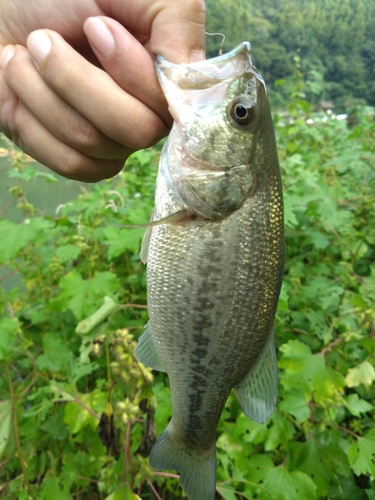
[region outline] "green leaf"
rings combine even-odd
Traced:
[[[71,500],[71,496],[69,494],[65,493],[60,489],[59,484],[59,479],[56,477],[48,477],[43,480],[39,498],[41,500]]]
[[[80,450],[73,453],[66,453],[64,456],[64,467],[62,473],[60,473],[60,477],[63,476],[65,477],[73,474],[73,478],[74,482],[77,482],[77,475],[85,477],[94,477],[100,474],[101,468],[100,460],[95,460],[96,457],[89,453]]]
[[[116,227],[109,227],[105,229],[104,234],[106,238],[108,246],[108,255],[109,261],[120,255],[126,250],[130,250],[134,252],[140,252],[140,244],[146,229],[142,228],[120,229]]]
[[[327,247],[330,243],[329,239],[327,237],[324,233],[316,231],[312,231],[310,230],[306,232],[306,233],[308,237],[306,243],[311,243],[318,249],[323,249]]]
[[[139,496],[132,491],[129,486],[123,485],[120,486],[120,487],[116,489],[113,493],[106,497],[105,500],[142,500]]]
[[[13,222],[6,220],[2,220],[0,223],[0,239],[1,243],[0,250],[0,263],[4,263],[12,259],[17,254],[19,250],[26,246],[33,238],[34,232],[28,224],[14,224]]]
[[[375,500],[375,485],[373,485],[374,487],[374,489],[366,489],[365,491],[368,498],[368,500]]]
[[[287,391],[291,391],[297,388],[301,389],[305,395],[305,399],[309,400],[312,389],[314,392],[314,397],[317,403],[323,406],[329,406],[332,400],[336,398],[340,393],[345,384],[343,376],[338,372],[326,365],[324,356],[321,354],[312,355],[309,347],[298,340],[293,340],[281,346],[279,350],[283,352],[283,355],[279,361],[280,368],[284,368],[285,373],[281,375],[281,383]]]
[[[290,453],[287,464],[288,469],[296,469],[307,474],[316,485],[318,497],[325,496],[329,492],[331,484],[336,481],[337,474],[342,470],[348,475],[350,470],[346,454],[337,446],[325,447],[319,446],[315,436],[311,436],[305,443],[291,442],[289,446]]]
[[[336,500],[366,500],[363,490],[358,487],[355,482],[354,475],[351,473],[349,477],[338,476],[339,483],[331,488],[329,499]]]
[[[257,484],[263,482],[263,481],[275,467],[272,460],[268,454],[261,454],[251,456],[249,460],[248,459],[249,480]]]
[[[356,387],[362,384],[368,389],[371,385],[375,378],[375,370],[373,366],[366,360],[356,367],[348,370],[348,372],[345,378],[346,385],[349,387]]]
[[[373,429],[363,437],[358,437],[356,442],[350,444],[347,450],[349,461],[353,470],[356,475],[367,474],[375,475],[375,429]]]
[[[90,359],[89,356],[93,349],[94,345],[94,340],[95,340],[105,334],[107,330],[108,324],[107,322],[100,324],[96,327],[88,334],[82,335],[82,341],[81,345],[79,349],[80,355],[79,361],[83,364],[89,363]]]
[[[313,375],[317,361],[311,352],[310,348],[305,344],[297,340],[291,340],[287,343],[282,345],[280,349],[282,356],[279,361],[279,367],[285,370],[285,373],[280,373],[280,381],[287,391],[294,390],[298,388],[302,390],[307,400],[310,397],[312,389]]]
[[[92,373],[97,370],[100,366],[99,364],[94,362],[92,363],[88,362],[88,360],[84,362],[80,360],[75,359],[75,361],[72,368],[72,372],[73,382],[75,383],[81,378]]]
[[[264,482],[264,486],[274,495],[276,500],[312,500],[316,498],[316,490],[317,488],[315,484],[308,475],[302,472],[298,471],[289,472],[285,467],[279,466],[270,471]]]
[[[12,400],[5,400],[0,402],[0,458],[2,457],[12,434],[11,427],[12,429]]]
[[[46,333],[43,338],[42,345],[43,343],[43,352],[45,353],[39,356],[36,361],[37,367],[41,370],[47,370],[51,372],[59,371],[62,367],[66,365],[72,358],[72,353],[66,345],[55,335],[51,333]]]
[[[344,377],[338,372],[334,370],[329,366],[326,365],[324,356],[320,354],[314,356],[319,362],[316,366],[316,370],[313,376],[314,399],[320,405],[328,407],[335,398],[340,395],[345,383]]]
[[[235,440],[258,444],[264,441],[269,432],[266,423],[261,424],[254,421],[245,416],[242,412],[236,420],[233,431],[231,433]]]
[[[321,311],[316,311],[312,310],[307,312],[306,313],[306,317],[309,323],[310,327],[310,331],[316,335],[320,339],[324,340],[324,337],[327,333],[328,328],[327,325],[326,320],[324,316]]]
[[[298,221],[294,212],[293,205],[293,200],[289,197],[287,191],[284,196],[284,219],[285,225],[292,228],[297,226],[298,225]]]
[[[289,309],[288,305],[289,297],[289,287],[288,285],[285,281],[282,285],[282,286],[278,302],[277,310],[280,311],[288,311]]]
[[[18,320],[14,319],[6,318],[0,318],[0,360],[6,359],[9,353],[10,348],[15,334],[20,327],[20,324]]]
[[[290,391],[285,394],[284,400],[280,403],[279,407],[284,411],[294,416],[299,423],[305,420],[310,417],[311,410],[302,390],[297,388],[297,389]]]
[[[225,500],[237,500],[237,498],[234,491],[236,490],[232,489],[228,486],[220,486],[218,485],[216,489],[218,489],[217,490]]]
[[[370,354],[375,355],[375,339],[374,339],[371,337],[364,337],[366,338],[362,339],[361,343],[363,346]],[[367,306],[366,307],[367,309]]]
[[[97,429],[99,422],[98,418],[85,407],[87,407],[100,416],[104,411],[108,398],[108,393],[95,390],[90,393],[78,395],[79,402],[68,402],[65,408],[64,422],[69,426],[71,434],[76,434],[85,428]]]
[[[4,263],[15,257],[19,251],[32,241],[35,242],[43,239],[45,232],[49,230],[54,224],[50,221],[39,218],[35,218],[31,219],[27,219],[21,224],[15,224],[11,221],[5,220],[0,221],[0,239],[1,243],[0,250],[0,263]]]
[[[348,396],[346,400],[347,402],[347,406],[350,413],[355,416],[360,417],[360,413],[365,413],[373,409],[375,407],[366,401],[366,400],[359,398],[358,394],[355,393]]]
[[[43,178],[50,182],[54,183],[58,182],[58,178],[55,174],[48,172],[44,172],[40,170],[30,167],[26,167],[21,170],[11,169],[8,173],[9,178],[16,178],[21,179],[27,182],[36,177]]]
[[[321,449],[321,453],[323,457],[324,462],[328,468],[332,470],[335,475],[340,475],[344,477],[349,478],[352,474],[350,469],[350,465],[348,459],[347,454],[341,449],[340,444],[333,444],[331,445],[325,446]]]
[[[275,450],[281,444],[286,445],[292,438],[295,432],[295,429],[291,422],[283,416],[277,409],[271,418],[273,425],[270,427],[269,432],[264,445],[266,451]]]
[[[61,263],[64,263],[71,262],[77,258],[81,252],[80,248],[74,245],[69,244],[67,245],[59,246],[56,250],[56,254],[59,259],[60,259]]]
[[[79,321],[87,315],[91,314],[106,295],[115,300],[119,287],[119,282],[117,276],[113,273],[106,271],[99,272],[92,278],[87,280],[83,279],[78,271],[74,270],[69,273],[60,280],[60,285],[62,292],[60,298],[65,305],[65,307],[69,307]]]

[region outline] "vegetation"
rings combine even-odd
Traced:
[[[212,33],[221,32],[226,35],[225,50],[229,50],[242,41],[247,40],[251,42],[253,49],[253,60],[269,86],[271,98],[274,104],[279,107],[286,105],[290,94],[290,82],[293,78],[294,71],[293,58],[299,56],[306,84],[307,99],[315,105],[325,99],[333,102],[337,111],[343,111],[351,108],[359,100],[375,106],[375,2],[371,0],[274,0],[206,0],[207,8],[207,31]],[[217,37],[208,37],[208,53],[212,56],[217,54],[220,41]]]
[[[147,321],[145,267],[138,260],[142,230],[120,228],[124,225],[148,221],[152,208],[158,149],[135,153],[118,177],[100,184],[59,209],[56,217],[41,215],[25,198],[25,187],[30,178],[43,175],[41,182],[56,182],[56,176],[37,171],[18,150],[9,150],[14,164],[8,175],[19,182],[10,191],[24,219],[20,224],[6,219],[6,206],[0,213],[0,273],[18,273],[23,282],[16,290],[0,289],[0,494],[4,500],[83,500],[172,499],[183,497],[175,473],[154,472],[146,461],[150,448],[172,415],[167,378],[136,363],[133,354],[135,343]],[[244,416],[235,397],[231,394],[218,427],[218,498],[277,500],[375,500],[375,383],[375,169],[375,114],[372,108],[359,108],[349,128],[345,122],[310,113],[310,105],[301,98],[303,88],[302,72],[298,70],[288,113],[274,116],[285,188],[287,267],[275,325],[280,373],[280,394],[277,409],[266,424],[256,424]]]

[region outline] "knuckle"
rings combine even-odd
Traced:
[[[83,156],[72,149],[71,148],[67,148],[63,155],[59,155],[58,163],[56,166],[60,174],[64,177],[68,179],[80,181],[85,181],[87,177],[87,174],[89,171],[87,164],[87,160]],[[91,182],[88,179],[87,182]]]
[[[148,110],[140,116],[137,122],[137,124],[132,131],[131,136],[128,141],[133,149],[142,149],[150,147],[154,145],[164,137],[168,135],[169,130],[163,121],[154,113]]]
[[[73,143],[78,149],[82,150],[89,151],[97,148],[101,140],[101,134],[97,128],[87,120],[82,117],[77,117],[77,113],[73,110],[71,110],[69,119],[68,120],[68,126],[69,134]]]

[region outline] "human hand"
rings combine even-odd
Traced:
[[[172,121],[154,71],[153,55],[159,53],[174,62],[183,62],[204,57],[204,2],[199,0],[111,0],[94,1],[66,0],[63,5],[57,0],[2,0],[0,7],[0,42],[2,73],[0,77],[0,129],[26,152],[60,174],[70,178],[92,182],[113,176],[121,170],[125,161],[135,150],[151,146],[168,133]]]

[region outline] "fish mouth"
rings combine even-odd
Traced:
[[[250,42],[243,42],[229,52],[207,60],[198,61],[191,63],[175,64],[168,61],[161,55],[156,55],[156,66],[159,77],[163,74],[181,88],[190,88],[191,85],[198,85],[202,89],[216,83],[221,80],[236,78],[243,73],[247,66],[251,65],[251,47]]]
[[[173,85],[183,90],[195,90],[208,88],[213,86],[222,81],[230,81],[234,80],[244,73],[249,72],[255,74],[260,80],[264,81],[256,69],[252,64],[251,57],[251,46],[249,42],[243,42],[229,52],[210,59],[188,63],[177,64],[169,62],[161,55],[156,56],[155,64],[158,77],[167,99]]]

